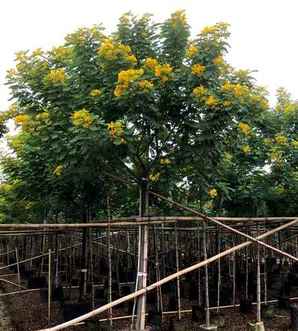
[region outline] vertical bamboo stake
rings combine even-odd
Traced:
[[[248,300],[248,249],[246,246],[245,251],[245,255],[246,259],[245,264],[245,299]]]
[[[48,320],[50,323],[51,319],[51,252],[52,254],[51,249],[49,249],[48,254]]]
[[[108,299],[109,303],[112,302],[112,266],[111,247],[111,230],[110,226],[111,218],[110,201],[110,198],[108,195],[107,199],[107,203],[108,221],[108,227],[107,232],[108,240],[107,245],[108,243]],[[112,313],[112,308],[110,308],[109,311],[109,323],[111,329],[113,324]]]
[[[178,273],[179,269],[179,256],[178,241],[177,224],[176,222],[175,224],[175,243],[176,261],[176,270]],[[177,283],[177,292],[178,310],[178,319],[181,320],[181,305],[180,288],[180,279],[179,275],[176,279]]]
[[[232,264],[233,281],[233,305],[235,308],[236,300],[236,257],[235,252],[233,252],[232,257]],[[235,246],[234,241],[233,242],[233,246]]]
[[[209,301],[209,289],[208,270],[208,265],[205,265],[205,296],[206,306],[205,304],[206,312],[206,327],[208,328],[210,325],[210,320]],[[204,259],[207,260],[207,225],[205,221],[203,224],[203,243]]]
[[[260,248],[258,242],[257,245],[257,322],[261,322],[261,287],[260,270]],[[259,237],[259,230],[257,230],[258,235]]]
[[[220,297],[221,281],[221,263],[219,258],[218,261],[217,268],[218,273],[217,286],[217,312],[219,312],[220,301]],[[219,227],[217,227],[218,234],[217,239],[217,253],[220,253],[221,246],[220,243],[220,236]]]
[[[202,302],[201,301],[201,273],[199,268],[198,270],[198,299],[198,303],[201,307]],[[198,254],[198,260],[200,260],[201,256],[200,251],[201,247],[200,240],[200,229],[198,225],[197,234],[197,238]]]
[[[20,271],[19,264],[19,259],[18,250],[19,249],[15,248],[15,254],[17,266],[18,282],[19,286],[21,283]]]
[[[137,279],[138,285],[138,289],[146,288],[147,284],[147,276],[148,254],[148,239],[149,229],[147,225],[140,225],[139,228],[138,264]],[[137,317],[135,327],[137,331],[146,329],[145,328],[146,299],[146,294],[144,293],[137,298],[136,309],[137,307],[136,313]],[[141,218],[148,215],[149,198],[148,191],[148,182],[146,178],[142,178],[142,181],[140,187],[140,195],[139,214]]]

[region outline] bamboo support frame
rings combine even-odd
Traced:
[[[235,251],[242,249],[252,244],[252,241],[246,241],[211,257],[207,260],[201,261],[189,267],[172,274],[164,278],[159,281],[152,284],[135,292],[120,298],[116,300],[111,303],[104,305],[88,313],[71,320],[50,328],[39,330],[40,331],[55,331],[62,330],[75,324],[95,316],[107,310],[120,304],[133,299],[147,292],[151,291],[157,287],[162,285],[174,279],[178,276],[181,276],[198,269],[234,252]],[[297,224],[298,222],[298,218],[296,219],[277,227],[262,234],[257,237],[258,241],[278,232]]]

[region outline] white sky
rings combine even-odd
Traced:
[[[154,14],[155,20],[160,21],[166,18],[177,9],[185,9],[194,35],[203,27],[221,21],[230,22],[232,35],[230,40],[231,48],[229,59],[232,65],[239,68],[257,70],[255,76],[260,84],[264,85],[269,89],[272,101],[277,87],[284,86],[292,93],[294,98],[298,99],[298,85],[296,80],[298,75],[297,63],[298,57],[298,45],[297,41],[298,21],[297,17],[298,7],[298,0],[206,0],[108,0],[104,1],[96,0],[2,0],[0,10],[1,49],[0,54],[0,110],[6,109],[8,104],[8,91],[4,84],[6,70],[13,66],[14,53],[19,50],[40,48],[50,48],[55,45],[62,43],[65,35],[82,26],[88,26],[102,22],[109,32],[114,28],[120,15],[130,10],[137,14],[142,14],[148,12]]]

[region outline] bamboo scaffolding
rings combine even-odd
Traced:
[[[85,320],[93,317],[107,310],[120,304],[133,299],[150,291],[151,291],[157,287],[167,283],[173,280],[178,277],[176,276],[181,276],[198,269],[236,251],[246,247],[253,243],[250,241],[246,241],[211,257],[207,260],[201,261],[189,267],[172,274],[150,285],[135,292],[120,298],[116,300],[111,303],[104,305],[86,314],[80,316],[76,318],[53,327],[39,330],[40,331],[55,331],[62,330],[75,324],[81,322]],[[298,218],[276,228],[275,228],[264,233],[257,237],[257,240],[263,239],[298,223]]]
[[[182,209],[190,212],[199,216],[205,221],[207,221],[213,223],[230,231],[257,243],[263,246],[291,259],[298,262],[298,258],[294,256],[263,242],[249,235],[227,225],[219,221],[214,218],[209,217],[191,208],[184,206],[181,204],[165,197],[157,193],[155,193],[151,191],[149,191],[149,193],[156,197],[165,201]]]

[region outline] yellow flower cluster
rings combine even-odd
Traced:
[[[192,74],[195,75],[199,76],[202,75],[202,74],[205,70],[205,66],[200,64],[194,64],[192,67]]]
[[[54,58],[57,60],[61,61],[66,59],[70,57],[72,53],[73,49],[69,47],[65,47],[61,46],[62,47],[57,47],[53,48],[51,52]]]
[[[242,97],[248,94],[249,92],[248,87],[240,84],[239,83],[235,84],[229,82],[225,82],[222,87],[222,89],[224,92],[228,92],[233,94],[237,97]]]
[[[218,195],[218,193],[216,189],[214,188],[212,188],[208,190],[208,193],[209,197],[213,198],[212,199],[217,197]]]
[[[39,57],[43,55],[43,50],[40,48],[35,49],[32,53],[32,56],[35,57]]]
[[[275,140],[278,144],[283,145],[287,144],[288,140],[287,137],[280,134],[275,136]]]
[[[59,83],[64,83],[64,82],[66,78],[65,71],[63,68],[59,68],[57,69],[53,69],[48,73],[46,77],[46,81],[47,81],[54,84]]]
[[[219,100],[214,96],[212,95],[210,95],[206,98],[205,103],[208,107],[214,107],[219,104]]]
[[[90,114],[91,113],[84,108],[82,109],[74,112],[71,116],[72,124],[77,127],[81,127],[88,128],[90,127],[93,121],[92,115]]]
[[[56,176],[61,176],[61,175],[63,171],[63,165],[59,165],[54,169],[53,174]]]
[[[28,59],[27,52],[28,51],[18,51],[20,52],[16,52],[15,57],[16,55],[15,60],[19,62],[23,62],[27,60]]]
[[[109,61],[113,61],[117,59],[123,59],[132,64],[136,64],[137,63],[137,59],[136,58],[132,53],[130,46],[121,44],[121,43],[116,42],[111,39],[107,38],[102,43],[99,49],[98,50],[98,54],[105,59]]]
[[[144,73],[144,70],[142,69],[127,69],[129,70],[124,70],[118,73],[118,83],[114,91],[114,95],[117,97],[118,97],[122,96],[129,86],[129,84],[135,81],[141,77]]]
[[[298,150],[298,140],[293,140],[291,143],[292,146],[296,149],[297,148]]]
[[[208,36],[214,34],[219,34],[227,31],[227,29],[229,25],[227,23],[221,22],[214,25],[210,26],[208,26],[204,27],[201,32],[201,35],[206,36]]]
[[[152,70],[154,70],[157,65],[158,65],[158,61],[156,59],[152,58],[148,57],[150,58],[146,58],[144,64],[144,66]]]
[[[257,95],[252,95],[251,97],[251,101],[257,104],[261,109],[262,110],[267,110],[269,107],[269,103],[267,99],[263,96]]]
[[[186,57],[188,58],[192,58],[198,53],[198,49],[195,45],[191,44],[190,44],[186,51]]]
[[[138,82],[140,89],[146,92],[147,92],[153,89],[154,88],[154,84],[148,80],[142,80]]]
[[[151,173],[149,176],[149,180],[152,182],[157,182],[160,178],[160,174],[158,171],[157,173],[153,174],[155,173]]]
[[[238,126],[240,130],[243,134],[247,136],[251,134],[251,130],[252,131],[250,126],[248,124],[241,122],[240,122]]]
[[[207,94],[208,90],[203,86],[201,85],[193,89],[193,92],[194,96],[199,97],[197,98],[203,97]]]
[[[246,155],[250,153],[251,151],[251,149],[249,145],[243,145],[241,148],[242,152]]]
[[[171,164],[171,160],[167,158],[164,158],[160,159],[160,164],[163,165],[170,165]]]
[[[97,97],[101,95],[102,93],[103,92],[99,89],[94,89],[90,91],[89,95],[92,97]]]
[[[178,11],[177,11],[171,15],[171,19],[170,20],[171,22],[174,27],[178,24],[184,25],[188,22],[187,21],[186,15],[184,10],[180,10]]]
[[[120,121],[114,121],[116,122],[111,121],[111,122],[107,124],[107,128],[109,133],[112,138],[119,137],[123,136],[124,132],[124,126],[122,122]]]
[[[219,66],[224,64],[224,60],[222,56],[218,56],[214,58],[212,62],[214,62],[212,63]]]
[[[30,119],[30,116],[25,114],[20,114],[15,117],[15,121],[17,125],[20,125],[24,126],[28,124]]]
[[[160,78],[162,82],[167,82],[165,81],[169,80],[169,77],[173,70],[173,69],[170,64],[166,64],[160,65],[160,64],[155,67],[155,76]]]
[[[270,156],[272,161],[276,162],[279,166],[283,161],[282,157],[282,153],[281,151],[273,150]]]

